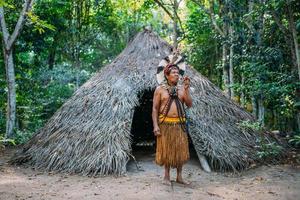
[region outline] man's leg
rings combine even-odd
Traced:
[[[170,178],[170,166],[165,165],[165,173],[164,180],[164,184],[169,185],[171,185]]]
[[[183,182],[182,173],[182,165],[178,167],[177,168],[177,176],[176,181],[177,183],[186,184],[190,184],[188,183],[184,181]]]
[[[182,175],[182,166],[178,166],[180,167],[177,167],[177,175],[176,182],[180,182],[179,183],[183,182]]]

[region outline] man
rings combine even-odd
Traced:
[[[179,69],[177,65],[169,64],[164,68],[164,73],[166,80],[166,84],[162,84],[157,87],[154,93],[153,101],[152,116],[155,137],[157,137],[156,158],[155,160],[157,164],[165,167],[164,184],[171,185],[170,176],[170,168],[177,168],[177,175],[176,182],[183,184],[188,184],[182,180],[182,166],[189,158],[188,136],[187,136],[185,112],[184,111],[184,104],[188,107],[192,107],[192,99],[190,93],[190,78],[184,77],[183,86],[178,86],[179,76]]]

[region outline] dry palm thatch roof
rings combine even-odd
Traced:
[[[34,167],[40,169],[88,175],[121,174],[126,171],[126,165],[130,157],[131,149],[131,135],[130,131],[134,110],[139,103],[138,94],[148,89],[153,90],[157,85],[155,76],[158,63],[163,58],[171,53],[172,47],[148,29],[140,32],[114,61],[103,68],[95,75],[78,89],[74,94],[49,120],[33,137],[18,154],[14,162],[21,163],[27,162]],[[252,116],[232,101],[223,95],[222,91],[199,73],[189,66],[186,73],[191,79],[193,106],[189,111],[191,119],[190,128],[190,135],[195,149],[198,155],[206,155],[211,165],[220,170],[229,169],[241,169],[247,167],[250,163],[259,159],[256,152],[258,133],[240,128],[237,123],[244,120],[253,120]]]

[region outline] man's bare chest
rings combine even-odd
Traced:
[[[170,96],[168,91],[166,90],[165,90],[161,92],[161,101],[162,103],[167,102]],[[181,99],[182,103],[184,99],[184,95],[182,91],[180,90],[178,90],[177,93],[177,95],[180,101]]]

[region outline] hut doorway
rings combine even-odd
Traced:
[[[155,139],[153,132],[152,113],[153,98],[154,90],[145,90],[141,92],[138,94],[139,102],[139,106],[135,107],[132,123],[131,129],[132,141],[132,147],[133,151],[135,151],[141,149],[151,151],[154,153]]]
[[[128,172],[135,172],[149,170],[153,169],[153,161],[155,158],[155,137],[153,133],[152,112],[153,98],[154,90],[149,90],[142,91],[138,94],[139,102],[139,106],[136,106],[134,111],[131,128],[132,150],[132,156],[126,167]]]

